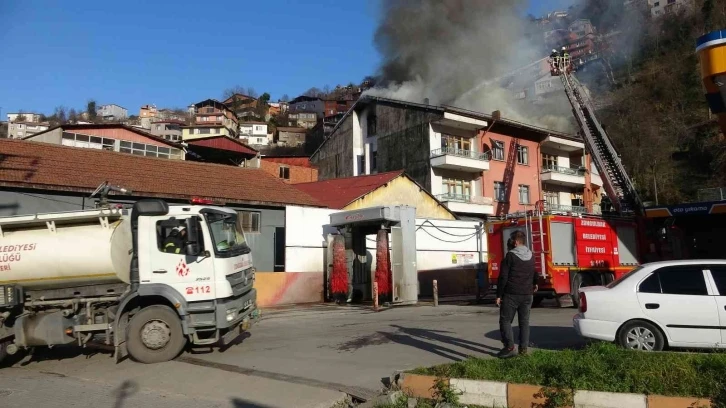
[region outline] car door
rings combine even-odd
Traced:
[[[709,271],[712,277],[712,281],[718,292],[715,297],[719,314],[721,334],[721,348],[726,347],[726,265],[722,265],[718,266],[710,266]]]
[[[655,322],[665,331],[671,345],[715,345],[721,342],[721,336],[719,316],[716,305],[716,297],[709,293],[704,267],[699,265],[680,265],[660,268],[640,283],[637,296],[643,313],[649,319]]]

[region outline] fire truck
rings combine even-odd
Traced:
[[[558,207],[551,208],[541,201],[530,210],[513,214],[502,214],[500,219],[489,221],[486,226],[489,253],[488,274],[490,289],[495,287],[502,261],[507,253],[506,243],[513,231],[522,230],[535,257],[539,289],[534,298],[535,306],[546,298],[554,298],[561,307],[578,306],[578,292],[581,287],[607,284],[631,270],[655,251],[646,233],[645,212],[642,202],[616,151],[595,115],[595,111],[584,88],[573,74],[573,65],[567,56],[560,56],[551,61],[551,75],[560,77],[580,130],[585,146],[601,176],[609,204],[605,211],[596,211],[592,202],[586,202],[585,210],[577,211],[559,211]],[[511,191],[516,160],[516,147],[514,142],[508,153],[503,182],[506,194]]]

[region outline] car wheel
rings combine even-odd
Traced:
[[[139,362],[148,364],[169,361],[175,358],[181,353],[187,342],[183,333],[179,315],[167,306],[156,305],[144,308],[132,317],[127,328],[127,348],[131,357]]]
[[[618,339],[618,343],[621,347],[632,350],[647,351],[662,351],[665,345],[665,340],[661,330],[651,323],[643,321],[632,321],[624,325],[619,332]]]

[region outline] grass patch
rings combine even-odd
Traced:
[[[413,373],[443,377],[487,380],[536,385],[563,390],[581,390],[673,396],[688,396],[710,398],[719,406],[726,403],[726,353],[674,353],[668,352],[654,353],[638,352],[621,349],[612,344],[598,343],[581,350],[548,351],[538,350],[525,357],[517,357],[505,360],[491,359],[470,359],[456,363],[415,370]]]

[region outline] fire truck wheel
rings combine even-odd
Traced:
[[[643,351],[659,351],[663,350],[665,343],[664,336],[658,327],[646,321],[636,320],[627,323],[621,327],[618,333],[617,341],[620,346],[627,349]]]
[[[579,289],[585,287],[593,285],[591,276],[587,274],[583,273],[578,273],[574,275],[573,280],[571,284],[571,296],[574,307],[577,308],[579,307]]]
[[[614,273],[605,273],[604,276],[604,284],[606,285],[611,283],[615,280],[615,276]]]
[[[130,355],[136,361],[148,364],[169,361],[175,358],[181,353],[187,342],[183,333],[179,315],[169,307],[160,305],[154,305],[143,309],[132,317],[127,329],[127,348]]]
[[[8,353],[7,352],[7,346],[11,343],[9,342],[0,342],[0,364],[2,364],[3,360],[7,357]]]
[[[533,299],[532,307],[539,307],[544,299],[544,297],[542,296],[534,296]]]

